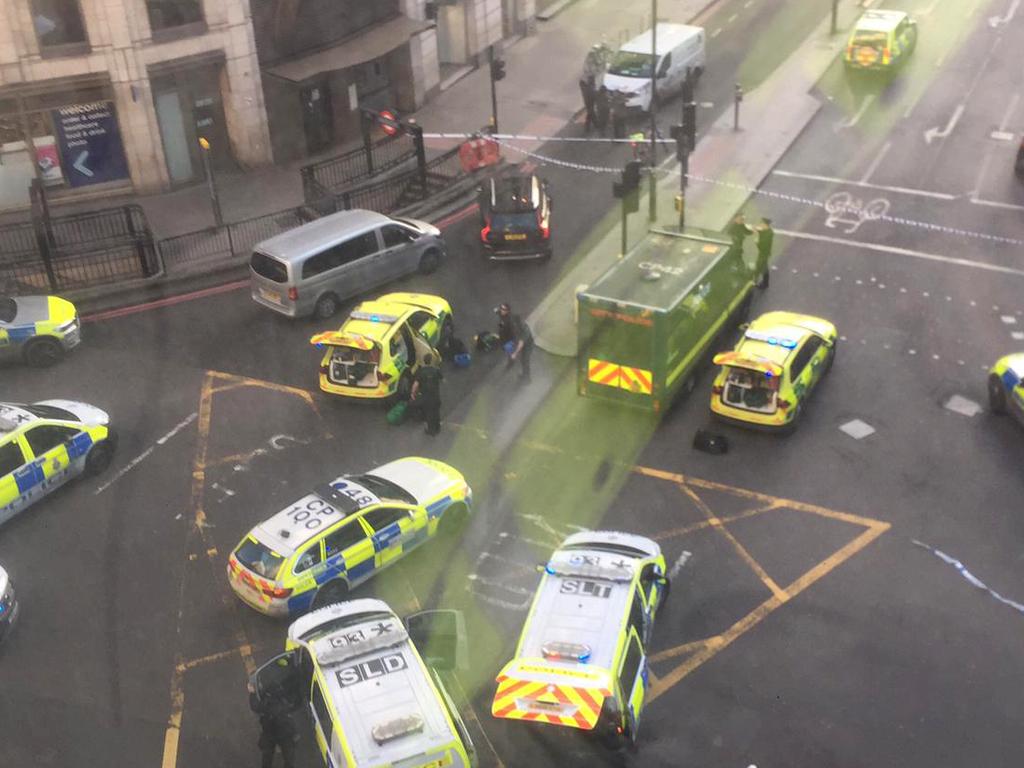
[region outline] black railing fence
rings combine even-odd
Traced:
[[[0,289],[20,292],[65,290],[138,277],[149,277],[160,272],[160,262],[155,242],[142,208],[135,204],[106,209],[51,217],[33,222],[21,222],[0,226]]]

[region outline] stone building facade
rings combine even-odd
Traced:
[[[214,167],[253,167],[273,160],[248,0],[4,0],[0,5],[0,208],[26,205],[28,183],[35,174],[58,195],[133,189],[140,192],[160,190],[204,178],[200,137],[210,144],[208,159]]]

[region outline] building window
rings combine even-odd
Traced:
[[[88,45],[85,30],[77,0],[30,0],[34,26],[41,50],[45,54],[56,50],[62,53],[77,53],[87,49]]]
[[[162,32],[181,33],[189,33],[201,31],[204,25],[201,0],[147,0],[146,4],[149,18],[154,37],[160,37]]]

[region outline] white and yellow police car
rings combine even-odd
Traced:
[[[49,400],[27,405],[0,403],[0,525],[69,480],[83,473],[94,475],[103,472],[111,463],[116,445],[116,436],[109,426],[109,414],[93,406],[69,400]]]
[[[439,533],[456,533],[469,514],[473,495],[463,476],[452,467],[437,460],[413,457],[399,459],[360,475],[345,475],[319,486],[249,532],[229,557],[227,572],[231,588],[246,604],[267,615],[283,617],[345,599],[349,591]]]
[[[499,672],[491,714],[496,717],[571,728],[592,733],[611,746],[635,743],[648,684],[647,651],[656,612],[665,601],[669,587],[664,558],[657,543],[645,537],[619,532],[591,531],[571,535],[548,560],[513,659]]]
[[[23,296],[13,297],[0,295],[0,359],[9,358],[20,359],[31,365],[42,367],[51,365],[62,359],[65,353],[79,344],[81,340],[80,322],[75,306],[67,300],[54,296]]]
[[[471,737],[435,666],[428,666],[417,647],[423,633],[415,633],[413,620],[425,614],[408,617],[406,626],[384,601],[361,599],[327,605],[298,619],[289,628],[286,653],[272,659],[255,672],[249,682],[250,703],[255,712],[263,711],[269,697],[281,697],[293,706],[309,706],[317,745],[326,766],[333,768],[468,768],[478,763]],[[429,632],[430,622],[418,627]]]
[[[0,565],[0,642],[5,638],[18,618],[19,607],[9,575],[4,568]]]

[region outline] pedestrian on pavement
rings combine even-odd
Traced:
[[[534,343],[532,332],[524,320],[518,314],[512,314],[509,303],[502,303],[498,308],[499,320],[498,333],[502,344],[511,342],[512,346],[507,366],[511,368],[517,358],[521,364],[521,380],[529,382],[530,378],[530,359]]]
[[[278,686],[269,692],[260,701],[258,711],[260,718],[261,732],[258,743],[262,756],[262,768],[273,768],[275,752],[280,748],[285,768],[294,768],[295,749],[299,736],[290,714],[291,708],[286,700],[285,691]]]
[[[744,239],[754,231],[746,224],[745,216],[741,213],[736,215],[726,231],[730,237],[734,248],[738,249],[742,255]]]
[[[757,288],[767,289],[769,285],[769,264],[773,247],[774,231],[771,225],[771,219],[762,216],[761,222],[756,228],[758,254],[755,272],[758,276]]]
[[[610,106],[610,93],[605,85],[601,85],[597,92],[595,99],[595,122],[596,126],[603,136],[609,120]]]
[[[585,124],[585,129],[588,134],[595,123],[595,110],[596,90],[594,77],[586,75],[580,79],[579,84],[583,100],[586,115]]]
[[[416,372],[411,392],[411,397],[418,405],[424,418],[426,434],[433,436],[438,434],[440,430],[440,387],[443,375],[432,354],[424,354],[421,366]]]

